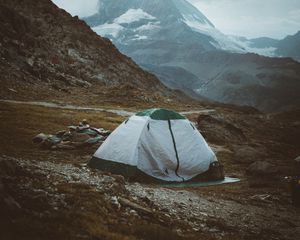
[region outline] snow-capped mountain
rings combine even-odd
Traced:
[[[133,42],[161,40],[167,37],[166,34],[170,36],[174,37],[174,33],[177,34],[174,39],[184,41],[181,31],[188,31],[198,35],[202,35],[206,38],[205,44],[205,48],[210,49],[217,49],[235,52],[245,52],[243,48],[234,41],[216,29],[214,25],[196,8],[185,0],[151,0],[131,0],[127,1],[119,0],[101,0],[99,3],[99,13],[85,20],[91,25],[93,30],[100,35],[108,37],[119,44],[125,45],[134,44]],[[113,16],[109,16],[110,14],[105,14],[112,11],[116,11]],[[165,31],[176,30],[175,32],[167,32]],[[123,8],[124,5],[129,7]],[[107,18],[103,17],[107,15]]]
[[[263,110],[276,110],[291,105],[300,104],[295,90],[300,90],[300,65],[289,59],[271,59],[247,53],[258,49],[245,39],[241,39],[223,34],[195,7],[185,0],[99,0],[99,8],[97,14],[84,19],[92,28],[98,34],[109,38],[114,42],[121,52],[129,56],[142,67],[156,75],[164,84],[171,88],[180,89],[193,96],[198,95],[213,100],[222,102],[253,106]],[[278,88],[283,89],[280,82],[283,78],[292,89],[287,95]],[[274,48],[270,47],[258,50],[272,52]],[[283,102],[282,97],[286,98]]]

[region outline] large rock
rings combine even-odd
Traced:
[[[238,145],[233,147],[235,148],[233,149],[234,153],[234,161],[240,163],[248,164],[252,163],[256,161],[261,161],[266,155],[265,150],[262,146],[256,147],[255,148],[247,145],[243,146],[244,145]]]
[[[253,163],[248,167],[247,172],[248,175],[257,176],[263,177],[273,175],[271,174],[276,174],[278,171],[278,169],[273,165],[267,162],[263,161],[257,161]]]
[[[237,144],[241,142],[245,142],[247,140],[242,130],[236,126],[232,123],[228,121],[221,116],[201,115],[199,115],[197,121],[198,128],[199,128],[202,134],[209,142],[221,145],[224,145],[230,143],[235,143]]]

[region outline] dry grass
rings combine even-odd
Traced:
[[[112,113],[104,112],[92,112],[84,111],[66,110],[34,106],[10,104],[6,103],[1,103],[0,108],[0,134],[1,138],[0,145],[0,152],[5,155],[20,157],[38,160],[49,158],[49,152],[38,148],[31,141],[34,136],[42,132],[48,134],[53,134],[60,130],[64,130],[67,126],[76,124],[83,119],[88,119],[91,125],[98,128],[102,127],[106,129],[112,130],[118,126],[124,119],[124,118]],[[78,157],[86,155],[85,150],[79,153],[75,151],[65,152],[53,151],[51,155],[54,161],[56,157],[63,161],[74,157]]]

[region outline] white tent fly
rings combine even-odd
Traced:
[[[216,156],[208,145],[205,140],[193,124],[183,116],[175,112],[163,109],[150,109],[143,112],[138,113],[125,121],[112,133],[98,149],[89,163],[89,166],[115,173],[129,175],[143,173],[160,180],[176,182],[187,181],[207,171],[212,163],[217,161]]]

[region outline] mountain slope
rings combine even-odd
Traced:
[[[288,36],[280,41],[279,41],[276,52],[277,55],[287,57],[291,57],[300,62],[300,31],[299,31],[294,35],[292,35]]]
[[[76,17],[72,18],[69,14],[55,6],[50,0],[30,1],[3,0],[0,4],[0,46],[1,98],[28,99],[38,100],[42,99],[76,101],[96,103],[102,100],[114,102],[115,101],[128,101],[126,100],[151,102],[156,101],[166,101],[170,98],[174,98],[175,94],[160,83],[155,76],[144,71],[129,58],[121,54],[109,40],[98,36],[85,23]]]
[[[84,19],[96,33],[110,38],[123,53],[131,57],[139,64],[156,75],[163,82],[170,87],[180,89],[191,95],[198,95],[216,101],[253,106],[261,110],[270,111],[278,110],[299,105],[299,99],[290,97],[287,105],[283,96],[287,95],[286,88],[281,89],[284,81],[295,90],[300,90],[300,65],[289,59],[271,59],[257,56],[253,54],[245,54],[247,50],[242,42],[227,36],[218,31],[210,21],[199,11],[185,0],[148,1],[144,0],[101,0],[98,13],[90,17]],[[239,80],[239,85],[229,85],[228,81],[234,81],[237,75]],[[248,92],[245,98],[243,92]]]

